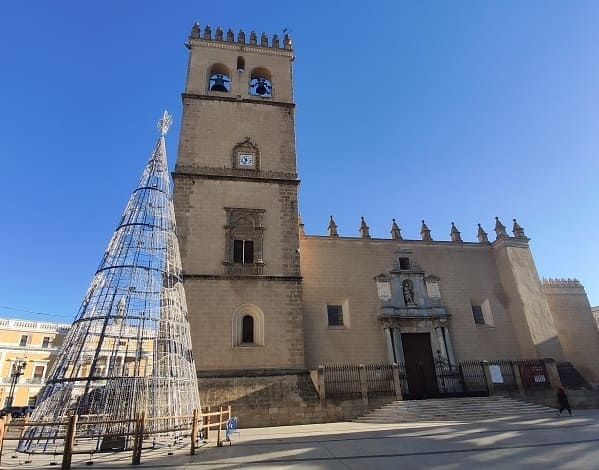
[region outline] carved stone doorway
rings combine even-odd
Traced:
[[[423,399],[438,396],[439,392],[437,384],[435,365],[431,345],[430,333],[402,333],[401,336],[405,361],[405,368],[408,385],[408,396],[404,395],[404,398],[411,399]]]

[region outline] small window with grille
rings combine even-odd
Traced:
[[[343,305],[327,305],[328,325],[330,327],[337,327],[344,326],[343,311]]]
[[[472,305],[471,307],[475,324],[480,325],[484,325],[485,323],[482,307],[479,305]]]
[[[474,321],[476,326],[493,327],[495,326],[491,306],[489,299],[482,298],[478,297],[480,298],[471,299],[471,307]]]

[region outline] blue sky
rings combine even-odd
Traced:
[[[3,259],[0,280],[0,315],[71,321],[158,135],[154,125],[166,107],[176,118],[167,141],[170,166],[174,169],[187,58],[184,43],[194,22],[272,34],[291,30],[297,59],[294,68],[301,212],[308,234],[326,234],[329,213],[334,215],[341,235],[357,236],[361,215],[365,216],[374,237],[388,237],[392,218],[396,218],[406,238],[419,239],[420,219],[425,219],[436,240],[449,240],[450,222],[455,222],[465,240],[474,242],[479,221],[491,236],[496,214],[510,228],[514,216],[526,230],[541,277],[577,277],[584,284],[592,305],[599,305],[598,249],[599,57],[599,2],[478,2],[356,2],[204,2],[106,1],[98,2],[64,1],[3,2],[0,18],[1,67],[0,88],[3,183],[0,187]],[[35,315],[3,307],[54,314],[50,316]]]

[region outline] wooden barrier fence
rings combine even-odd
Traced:
[[[2,458],[4,441],[13,440],[19,441],[23,439],[32,441],[63,440],[62,459],[62,469],[70,469],[75,441],[79,439],[91,439],[125,437],[131,437],[133,443],[132,448],[122,450],[132,450],[132,465],[140,465],[144,439],[153,434],[162,434],[170,432],[184,432],[189,431],[190,445],[190,455],[195,455],[198,439],[201,433],[203,440],[208,440],[210,430],[217,430],[217,446],[221,447],[223,443],[222,431],[231,417],[231,406],[224,407],[220,406],[218,411],[211,411],[210,407],[205,408],[204,412],[198,409],[193,410],[193,415],[158,417],[147,418],[144,413],[139,413],[135,418],[126,420],[84,420],[85,416],[72,415],[68,420],[57,422],[40,421],[36,422],[27,420],[11,422],[10,416],[0,418],[0,463]],[[87,431],[86,427],[117,423],[124,424],[133,424],[133,432],[126,432],[96,433]],[[51,436],[26,438],[25,429],[36,426],[43,427],[54,426],[61,430]],[[189,427],[174,427],[165,429],[153,430],[147,425],[157,421],[176,420],[189,420]],[[12,428],[21,430],[17,435],[9,436],[8,432]]]

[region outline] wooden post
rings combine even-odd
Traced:
[[[198,435],[198,409],[194,409],[193,412],[193,418],[191,434],[191,440],[190,455],[195,455],[197,437]]]
[[[6,419],[7,418],[4,417],[0,418],[0,462],[1,462],[3,447],[4,438],[5,432],[5,425]]]
[[[65,440],[62,463],[61,469],[71,469],[71,464],[74,443],[76,435],[76,430],[78,415],[74,414],[69,419]]]
[[[207,421],[205,431],[205,438],[207,441],[209,436],[209,432],[211,421],[211,408],[209,405],[207,408]]]
[[[231,405],[228,405],[228,418],[229,420],[232,416],[232,409]]]
[[[399,366],[397,363],[393,363],[392,366],[393,380],[396,398],[401,400],[403,397],[401,388],[401,384],[399,372]]]
[[[131,464],[134,465],[140,464],[140,461],[137,460],[138,441],[139,429],[139,425],[140,421],[139,418],[139,414],[136,413],[135,418],[135,423],[133,439],[132,460]]]
[[[143,444],[144,427],[145,419],[145,412],[141,412],[141,413],[137,415],[136,422],[135,431],[133,452],[132,459],[132,465],[137,465],[141,464],[141,456]]]
[[[220,407],[219,420],[217,434],[217,447],[221,447],[222,446],[221,437],[221,433],[222,417],[222,413],[223,409],[221,405]]]

